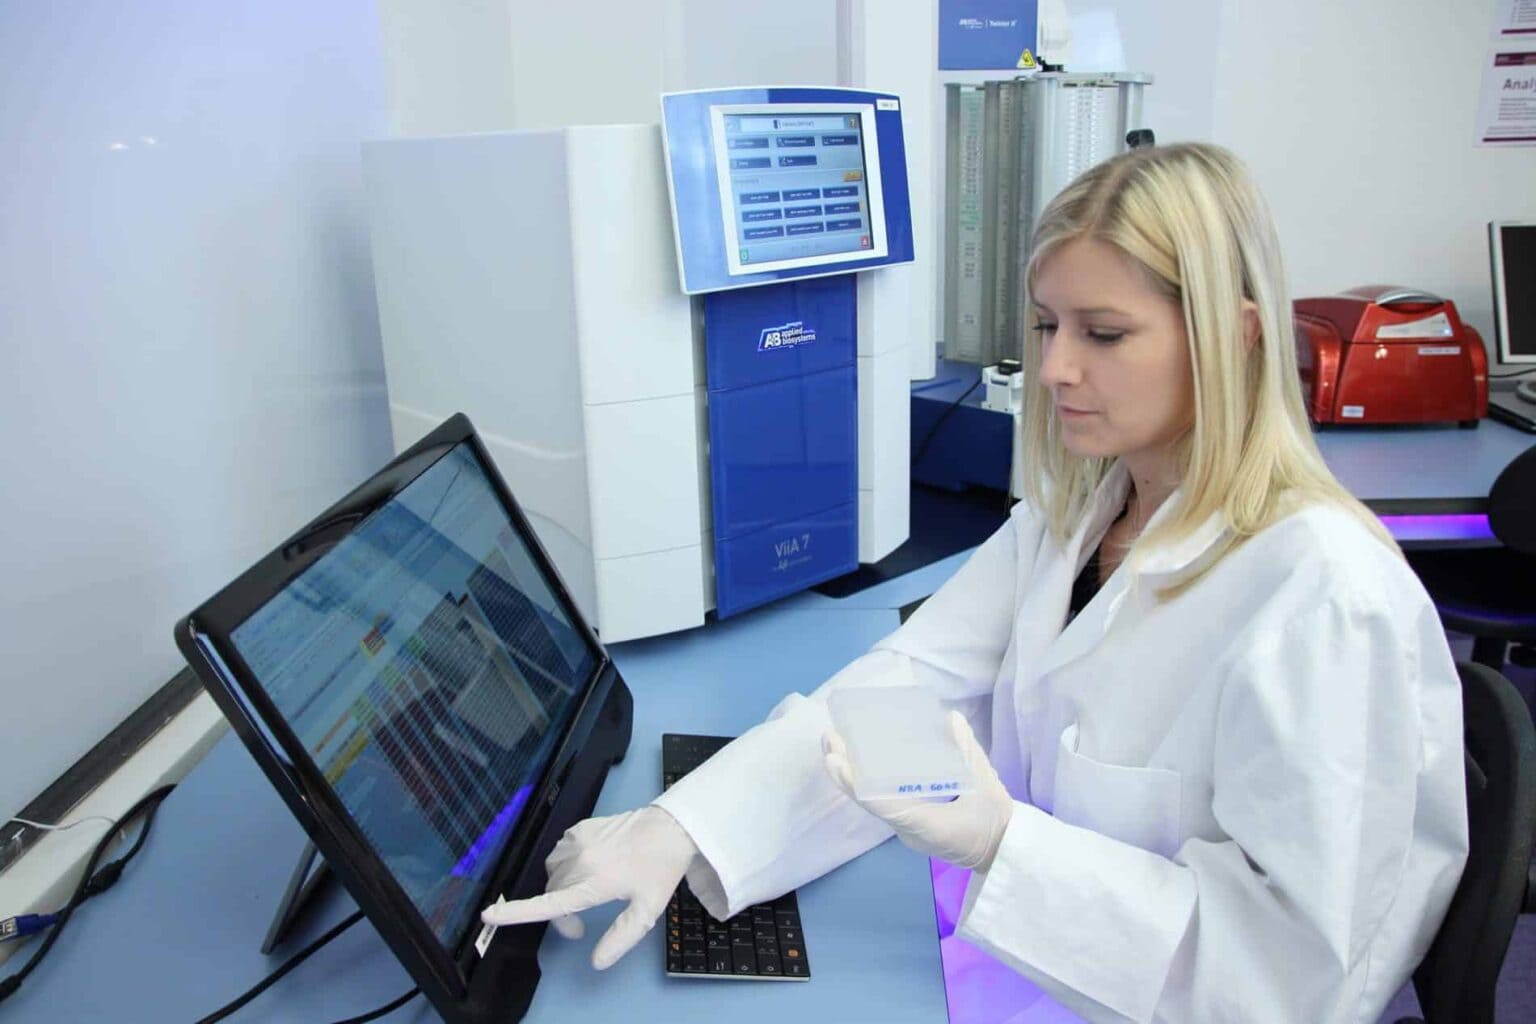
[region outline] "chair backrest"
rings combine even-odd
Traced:
[[[1412,978],[1427,1024],[1492,1024],[1496,981],[1525,898],[1528,871],[1536,829],[1536,728],[1522,696],[1504,676],[1481,664],[1458,662],[1463,691],[1470,849],[1465,869],[1434,943]]]
[[[1507,465],[1497,478],[1489,493],[1489,528],[1504,546],[1528,554],[1536,554],[1536,444]]]

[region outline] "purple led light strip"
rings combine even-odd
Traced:
[[[1452,515],[1383,515],[1379,517],[1394,537],[1400,541],[1495,541],[1494,536],[1488,524],[1488,517],[1483,514],[1456,514]]]

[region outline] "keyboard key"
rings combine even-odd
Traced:
[[[802,941],[801,938],[801,931],[797,928],[790,928],[781,926],[778,930],[778,939],[781,944],[789,946],[800,946]]]
[[[712,951],[707,955],[708,973],[713,974],[733,974],[733,962],[731,953],[727,950],[723,952]]]
[[[753,935],[755,939],[777,942],[779,935],[779,930],[772,925],[758,924],[754,926]]]
[[[756,960],[753,950],[749,947],[745,949],[739,948],[733,949],[733,965],[734,973],[740,975],[748,975],[755,974],[757,969]]]
[[[777,956],[766,956],[758,954],[758,973],[764,976],[781,976],[783,972],[780,960]]]
[[[701,952],[697,954],[683,954],[683,972],[700,974],[709,973],[708,963],[704,954]]]
[[[782,967],[784,976],[791,977],[807,977],[809,973],[808,967],[803,960],[796,960],[786,959],[782,961]]]

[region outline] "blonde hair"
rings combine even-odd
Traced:
[[[1090,169],[1047,204],[1035,229],[1025,276],[1026,293],[1032,292],[1039,266],[1064,244],[1086,236],[1113,245],[1140,266],[1156,289],[1182,307],[1193,371],[1195,422],[1178,444],[1182,481],[1177,504],[1135,546],[1141,550],[1183,538],[1219,512],[1228,531],[1198,572],[1164,593],[1180,592],[1238,545],[1299,507],[1322,502],[1346,509],[1395,552],[1397,546],[1379,519],[1337,483],[1318,452],[1303,406],[1297,370],[1291,311],[1277,236],[1268,209],[1245,167],[1227,150],[1205,143],[1137,148]],[[1050,531],[1063,540],[1085,511],[1089,499],[1115,460],[1075,456],[1065,448],[1047,388],[1040,381],[1042,350],[1038,331],[1025,334],[1024,465],[1036,469],[1023,480],[1026,498],[1044,514]],[[1256,304],[1261,335],[1257,344],[1246,344],[1242,311],[1244,299]],[[1034,306],[1026,294],[1025,323],[1035,323]]]

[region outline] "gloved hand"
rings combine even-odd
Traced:
[[[626,953],[653,927],[698,851],[692,839],[670,814],[658,807],[650,806],[622,814],[583,820],[567,831],[546,859],[548,882],[544,895],[495,904],[482,911],[482,921],[489,925],[510,925],[549,920],[561,935],[575,940],[585,934],[578,912],[619,898],[629,903],[596,945],[591,958],[595,969],[606,969]]]
[[[873,814],[886,821],[905,845],[927,856],[936,857],[961,867],[988,870],[1013,812],[1013,801],[961,713],[951,710],[948,723],[974,787],[949,802],[903,797],[863,800],[855,796],[854,775],[845,742],[834,730],[823,737],[825,768],[845,794]]]

